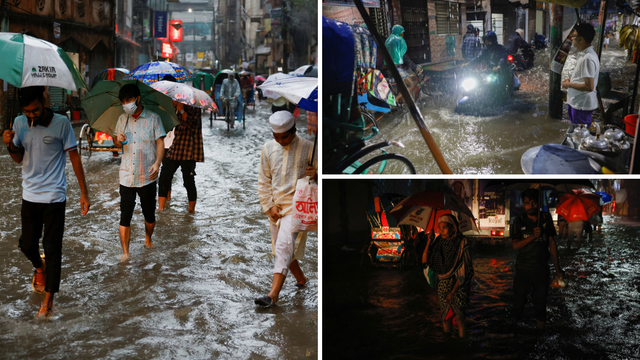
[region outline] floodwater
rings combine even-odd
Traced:
[[[560,263],[566,274],[567,287],[560,289],[550,288],[547,304],[547,330],[541,334],[537,332],[533,310],[530,300],[515,333],[510,331],[508,305],[510,301],[516,253],[511,247],[473,245],[472,252],[475,275],[472,285],[470,306],[467,311],[468,339],[443,333],[436,291],[428,285],[420,269],[404,270],[386,267],[364,270],[359,267],[360,253],[356,250],[324,249],[323,280],[323,355],[328,358],[417,359],[627,359],[640,357],[640,261],[640,246],[637,241],[640,231],[640,223],[623,223],[626,219],[605,214],[605,226],[589,241],[583,242],[581,250],[567,250],[565,240],[558,241]]]
[[[536,50],[535,67],[519,74],[523,86],[508,101],[492,110],[493,116],[469,116],[454,113],[456,103],[462,96],[456,91],[447,91],[443,85],[450,89],[452,80],[433,80],[431,87],[432,97],[421,96],[418,105],[427,126],[452,172],[468,174],[498,174],[523,173],[520,163],[522,153],[535,146],[553,143],[560,144],[570,124],[564,107],[564,120],[551,119],[548,114],[549,90],[549,49]],[[436,163],[409,112],[386,113],[379,121],[380,135],[370,139],[369,144],[386,139],[402,143],[406,148],[388,147],[384,151],[399,153],[409,158],[416,168],[417,173],[442,173]],[[627,92],[635,74],[635,67],[626,61],[626,52],[615,44],[603,52],[601,70],[610,72],[614,88],[621,88]],[[575,65],[577,49],[572,49],[564,68],[563,79],[568,78]],[[390,162],[384,173],[409,173],[402,164]],[[600,116],[596,110],[594,118]]]
[[[52,318],[45,320],[34,319],[43,297],[31,291],[32,266],[19,250],[21,193],[21,169],[4,150],[0,156],[0,197],[4,200],[0,212],[0,358],[76,358],[163,359],[206,358],[283,359],[318,358],[318,325],[317,235],[309,234],[305,260],[300,264],[310,282],[306,289],[298,290],[292,275],[286,280],[277,307],[266,309],[257,307],[253,300],[268,293],[271,286],[273,262],[267,218],[261,211],[257,190],[257,178],[261,146],[272,137],[269,123],[270,105],[264,104],[248,112],[245,129],[227,131],[225,122],[215,120],[211,127],[206,114],[203,120],[205,163],[198,163],[196,180],[198,199],[195,215],[188,214],[187,197],[179,170],[174,177],[171,201],[166,212],[156,212],[157,222],[153,238],[155,248],[144,248],[144,220],[138,204],[133,218],[129,262],[121,263],[122,251],[118,233],[119,215],[118,172],[120,161],[109,153],[96,153],[83,160],[92,205],[89,213],[83,218],[79,210],[79,188],[70,163],[67,164],[68,193],[61,290],[55,298]],[[306,138],[306,121],[300,121],[298,134]]]

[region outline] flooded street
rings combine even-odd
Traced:
[[[444,91],[435,78],[431,88],[435,96],[429,97],[422,95],[418,103],[426,124],[453,173],[476,174],[501,174],[522,173],[520,162],[522,154],[531,147],[552,143],[561,144],[569,124],[564,105],[565,120],[551,119],[548,114],[549,88],[549,49],[536,50],[535,68],[520,73],[521,89],[510,99],[493,111],[493,116],[468,116],[454,113],[457,101],[463,96],[458,92]],[[418,173],[441,173],[409,112],[390,112],[379,120],[380,135],[371,139],[368,143],[378,142],[385,139],[402,142],[406,148],[392,147],[386,149],[404,155],[412,161]],[[634,80],[635,68],[626,58],[626,52],[617,46],[617,41],[611,40],[612,46],[603,52],[601,72],[610,72],[614,88],[627,92]],[[563,79],[569,77],[575,66],[577,49],[573,48],[563,70]],[[390,163],[385,173],[397,173],[405,171],[400,165]],[[594,119],[600,118],[600,114],[597,109],[594,113]],[[617,112],[617,117],[621,119],[621,112]]]
[[[516,253],[511,246],[492,246],[472,245],[472,255],[475,275],[471,291],[471,303],[467,311],[468,339],[443,333],[436,291],[428,285],[420,269],[405,271],[388,267],[361,269],[359,248],[354,240],[341,249],[324,248],[323,281],[323,312],[325,316],[323,322],[323,353],[327,358],[446,359],[629,359],[640,357],[640,275],[640,246],[637,241],[640,231],[640,223],[627,222],[626,217],[605,215],[602,231],[593,231],[594,239],[584,242],[580,250],[567,250],[566,240],[558,240],[560,265],[566,272],[567,288],[550,290],[547,302],[547,330],[542,334],[537,333],[532,305],[529,301],[516,333],[509,331],[509,314]]]
[[[155,248],[144,248],[144,221],[138,202],[131,225],[131,260],[121,264],[122,250],[118,234],[120,196],[118,190],[120,160],[109,153],[95,153],[89,158],[82,156],[92,206],[85,217],[80,216],[78,184],[69,161],[67,165],[68,186],[61,289],[55,298],[52,319],[36,320],[35,316],[43,297],[31,290],[32,265],[19,250],[21,194],[21,167],[13,162],[6,151],[1,151],[0,196],[4,201],[0,214],[0,358],[86,358],[141,359],[222,358],[288,359],[317,358],[318,328],[317,233],[309,233],[305,259],[300,264],[310,282],[306,289],[297,290],[293,276],[288,276],[276,307],[264,309],[254,305],[254,298],[268,294],[272,281],[273,261],[267,217],[261,212],[257,188],[260,151],[263,144],[273,138],[269,122],[270,106],[266,101],[247,112],[246,131],[236,122],[236,129],[227,132],[225,122],[215,120],[210,127],[208,112],[203,118],[205,162],[196,164],[198,199],[195,215],[188,214],[187,196],[180,170],[174,176],[171,201],[164,212],[156,212],[157,223],[153,237]],[[298,135],[313,140],[306,133],[305,120],[298,122]]]

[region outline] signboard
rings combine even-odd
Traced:
[[[275,8],[277,9],[272,9],[270,13],[271,19],[271,25],[274,26],[280,25],[281,18],[282,14],[282,10],[279,8]]]
[[[505,215],[497,215],[492,217],[482,218],[478,219],[480,226],[480,228],[484,229],[499,228],[504,228],[505,226]]]
[[[54,38],[56,39],[60,39],[61,32],[60,28],[60,24],[56,22],[53,23],[53,28]]]
[[[181,42],[183,39],[183,26],[182,21],[178,20],[172,20],[170,23],[170,35],[169,37],[170,41],[175,42]]]
[[[171,59],[173,56],[173,51],[172,46],[170,42],[163,42],[162,45],[162,57],[165,58]]]
[[[186,53],[185,56],[185,60],[188,62],[192,62],[193,60],[193,53]]]
[[[324,5],[350,6],[356,7],[353,1],[353,0],[323,0],[322,3]],[[378,0],[362,0],[364,7],[368,7],[379,8],[380,6],[380,1]]]
[[[156,11],[154,14],[154,38],[167,38],[167,11]]]

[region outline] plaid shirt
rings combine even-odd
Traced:
[[[124,147],[120,170],[120,184],[127,187],[142,187],[156,181],[149,178],[149,171],[151,167],[157,160],[157,139],[167,136],[166,135],[159,115],[145,108],[137,119],[126,114],[122,114],[118,119],[115,130],[115,135],[122,133],[126,135],[128,143]]]
[[[201,109],[185,105],[184,107],[185,115],[177,111],[177,116],[180,121],[180,125],[176,126],[174,131],[175,137],[171,146],[166,155],[168,159],[176,161],[191,160],[198,162],[204,162],[203,141],[201,119]]]
[[[466,60],[470,60],[478,56],[481,49],[479,39],[475,35],[471,35],[464,38],[461,50],[462,50],[463,58]]]

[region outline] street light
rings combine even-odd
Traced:
[[[190,9],[189,7],[188,12],[191,13],[192,11],[191,7]]]

